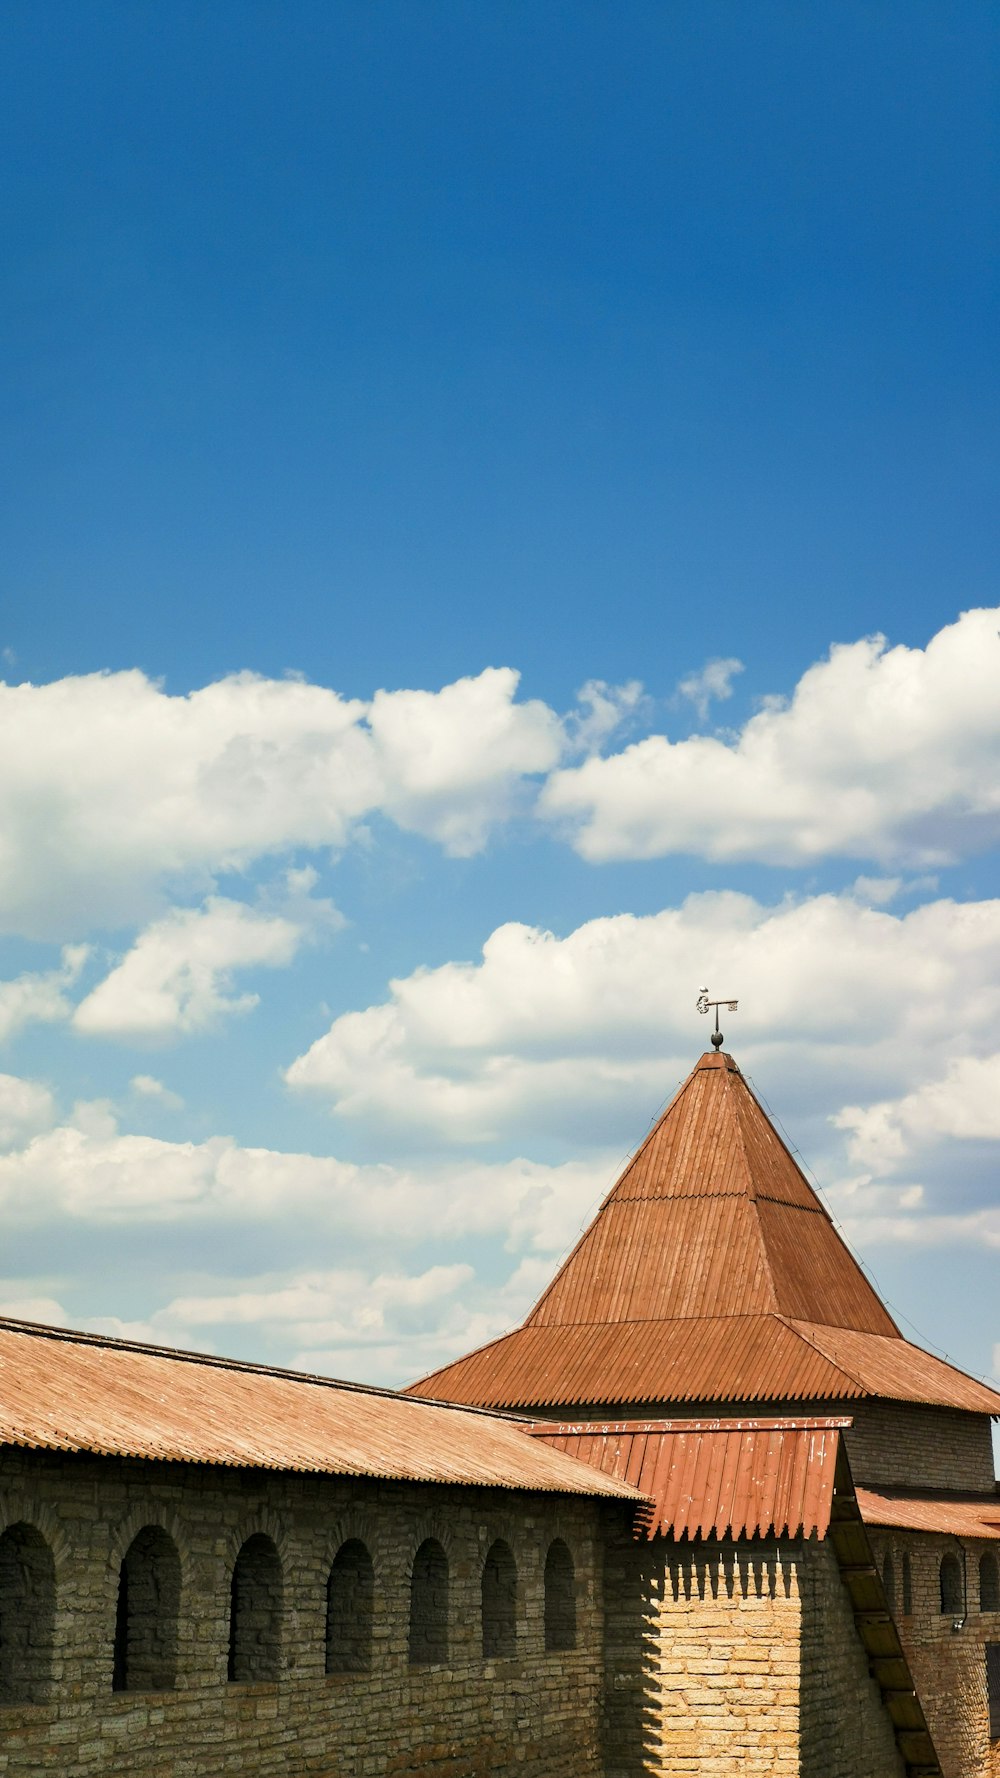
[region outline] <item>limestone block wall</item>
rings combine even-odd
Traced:
[[[814,1543],[751,1543],[690,1546],[663,1539],[640,1545],[612,1535],[606,1552],[607,1670],[603,1732],[607,1778],[740,1778],[747,1773],[776,1778],[900,1778],[903,1770],[888,1717],[871,1677],[831,1548]]]
[[[55,1601],[51,1626],[40,1631],[46,1680],[27,1703],[0,1697],[0,1775],[72,1778],[217,1778],[236,1773],[266,1778],[502,1778],[600,1778],[599,1719],[603,1672],[597,1503],[569,1497],[301,1476],[4,1450],[0,1455],[0,1530],[27,1522],[51,1554]],[[174,1685],[166,1690],[114,1690],[120,1571],[124,1555],[149,1525],[166,1535],[146,1542],[169,1575],[168,1544],[178,1552],[179,1594],[175,1635],[148,1639],[161,1675],[173,1668]],[[349,1641],[347,1669],[327,1673],[327,1584],[334,1558],[347,1542],[370,1554],[371,1624],[368,1642]],[[445,1553],[446,1580],[437,1566],[429,1610],[446,1612],[445,1657],[415,1665],[410,1660],[410,1576],[416,1553],[429,1539]],[[483,1652],[482,1580],[486,1557],[500,1538],[516,1567],[514,1653],[499,1659]],[[554,1538],[562,1539],[572,1557],[576,1647],[546,1648],[543,1563]],[[273,1613],[278,1635],[273,1677],[231,1681],[230,1615],[236,1556],[251,1538],[268,1559],[244,1563],[247,1671],[260,1672]],[[18,1543],[0,1538],[0,1584],[6,1549],[10,1583],[22,1588],[10,1627],[30,1606],[35,1570]],[[368,1586],[369,1568],[352,1556],[339,1596],[356,1598]],[[39,1663],[25,1640],[19,1659]]]
[[[897,1531],[869,1530],[874,1555],[884,1575],[887,1555],[891,1560],[894,1615],[946,1778],[1000,1778],[1000,1740],[989,1740],[985,1651],[987,1643],[1000,1643],[1000,1609],[982,1609],[979,1586],[979,1559],[984,1553],[1000,1558],[997,1543]],[[941,1611],[941,1561],[948,1555],[960,1563],[964,1595],[958,1610]]]

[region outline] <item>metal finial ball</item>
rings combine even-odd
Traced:
[[[716,1030],[711,1035],[711,1041],[716,1050],[720,1050],[724,1040],[724,1035],[720,1030]]]

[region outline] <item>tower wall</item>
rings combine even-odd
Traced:
[[[642,1544],[620,1537],[611,1539],[605,1556],[606,1670],[603,1734],[606,1778],[766,1778],[903,1778],[891,1722],[868,1666],[831,1547],[813,1541],[747,1542],[692,1545],[661,1537]]]

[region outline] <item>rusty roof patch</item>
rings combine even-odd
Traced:
[[[845,1401],[878,1398],[954,1407],[974,1412],[1000,1414],[1000,1394],[904,1340],[801,1322],[770,1314],[570,1326],[525,1326],[456,1361],[411,1387],[414,1393],[515,1410],[550,1408],[571,1412],[574,1404],[594,1405],[758,1401],[762,1402]]]

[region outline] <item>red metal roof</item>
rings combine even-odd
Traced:
[[[826,1535],[830,1522],[840,1431],[851,1423],[847,1419],[788,1419],[537,1424],[530,1428],[536,1438],[637,1488],[652,1502],[649,1512],[637,1515],[637,1533],[651,1537],[662,1533],[684,1538]]]
[[[630,1499],[632,1491],[528,1437],[522,1424],[482,1413],[318,1378],[0,1319],[0,1444],[129,1457],[583,1494],[614,1494]]]
[[[875,1396],[1000,1414],[1000,1394],[904,1341],[902,1336],[729,1055],[703,1055],[521,1328],[412,1384],[410,1393],[506,1407],[757,1401],[845,1399]]]
[[[865,1523],[875,1526],[928,1532],[957,1537],[1000,1540],[1000,1498],[997,1494],[915,1493],[858,1487],[855,1494]]]

